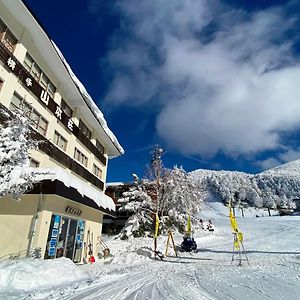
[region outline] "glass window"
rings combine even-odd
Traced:
[[[0,37],[1,39],[4,34],[5,34],[7,26],[6,28],[6,26],[0,18]]]
[[[54,93],[56,92],[56,89],[54,85],[50,80],[48,77],[41,69],[27,51],[24,61],[24,65],[26,69],[27,69],[34,78],[34,79],[38,81],[41,86],[47,91],[52,98],[54,97]]]
[[[60,134],[56,131],[55,131],[53,140],[54,144],[55,144],[61,148],[61,149],[66,150],[67,142],[67,140]]]
[[[62,99],[61,102],[61,109],[65,112],[68,117],[72,118],[73,112],[70,106]]]
[[[14,93],[10,104],[10,109],[12,110],[16,110],[21,109],[22,99],[18,94]]]
[[[40,83],[42,87],[46,90],[47,90],[49,82],[49,78],[43,73],[41,76]]]
[[[99,140],[96,140],[96,147],[103,155],[104,153],[104,147],[100,142]]]
[[[39,123],[40,115],[36,110],[33,110],[30,114],[29,118],[30,116],[30,118],[33,122],[33,123],[37,125]]]
[[[56,91],[56,87],[54,85],[50,80],[48,86],[47,90],[51,97],[53,98]]]
[[[93,167],[93,174],[100,178],[102,177],[102,171],[99,167],[94,164]]]
[[[46,135],[48,123],[45,119],[41,116],[39,120],[39,122],[37,126],[38,131],[43,135]]]
[[[34,61],[32,57],[27,53],[26,54],[24,61],[24,65],[26,69],[30,72],[31,72],[32,67],[34,63]]]
[[[87,167],[88,159],[81,151],[76,148],[75,149],[74,154],[74,158],[86,167]]]
[[[3,22],[4,21],[0,20],[0,40],[9,51],[13,52],[18,41],[16,38]]]
[[[82,133],[89,139],[91,139],[91,132],[88,128],[81,119],[79,122],[79,128]]]
[[[34,63],[34,64],[31,71],[31,74],[38,82],[40,78],[42,72],[38,65]]]
[[[24,115],[29,118],[32,122],[32,126],[38,130],[42,135],[46,135],[48,125],[48,121],[43,117],[42,117],[40,113],[33,109],[33,107],[28,103],[20,96],[14,92],[10,106],[10,109],[13,110],[19,109],[23,111]]]

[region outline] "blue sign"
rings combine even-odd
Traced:
[[[55,252],[56,248],[54,247],[50,247],[48,250],[48,256],[54,256],[55,254]]]
[[[56,229],[52,229],[52,232],[51,237],[57,237],[58,235],[58,230]]]
[[[54,221],[53,228],[58,228],[60,223],[61,217],[62,216],[56,215],[54,217]]]
[[[50,243],[50,247],[56,247],[57,242],[56,238],[51,238]]]

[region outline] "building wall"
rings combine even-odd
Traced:
[[[103,218],[103,214],[99,211],[84,205],[56,195],[23,195],[20,201],[13,200],[11,197],[3,197],[0,202],[0,253],[0,257],[21,252],[21,256],[25,256],[29,241],[29,238],[35,214],[39,208],[40,209],[36,223],[35,232],[32,243],[32,248],[41,247],[42,258],[45,253],[48,234],[52,214],[56,214],[77,220],[81,219],[85,221],[85,228],[83,241],[88,245],[87,233],[90,229],[90,237],[94,237],[92,242],[95,256],[96,254],[97,237],[101,235]],[[68,206],[80,209],[82,213],[79,216],[67,213],[65,208]]]
[[[56,195],[33,195],[29,194],[21,196],[21,201],[15,201],[10,197],[2,197],[0,203],[0,256],[21,252],[25,255],[29,242],[30,233],[35,216],[38,210],[35,232],[32,242],[32,248],[41,247],[43,256],[44,256],[52,214],[56,214],[75,219],[85,220],[84,243],[88,244],[87,236],[89,231],[91,236],[95,257],[96,253],[97,237],[101,235],[103,217],[103,213],[90,207]],[[86,114],[87,108],[82,98],[72,99],[65,86],[71,81],[60,82],[52,72],[48,60],[32,40],[32,35],[36,32],[28,32],[6,8],[0,0],[0,16],[3,21],[18,40],[12,55],[23,65],[27,51],[55,86],[56,90],[53,99],[59,107],[63,98],[73,111],[72,120],[77,127],[81,118],[92,133],[91,141],[95,146],[97,138],[105,147],[102,126],[90,118],[93,113]],[[0,92],[0,103],[9,109],[14,92],[20,96],[48,121],[48,126],[45,137],[54,144],[54,132],[56,131],[68,141],[65,151],[73,160],[75,147],[88,158],[87,170],[92,174],[94,164],[101,169],[102,173],[100,178],[105,185],[107,167],[91,151],[87,146],[83,143],[55,117],[55,115],[40,102],[37,97],[7,66],[7,62],[0,60],[0,78],[3,83]],[[67,168],[40,150],[31,150],[29,154],[34,160],[38,161],[41,168],[50,168],[61,167],[74,175],[79,176],[84,184],[90,185],[92,184]],[[66,206],[70,206],[80,209],[82,213],[78,216],[66,213]],[[106,149],[104,155],[106,162],[108,157]]]
[[[37,208],[38,204],[38,195],[25,195],[24,200],[18,201],[14,200],[10,197],[5,197],[1,198],[0,205],[0,233],[1,231],[0,240],[0,257],[13,253],[22,252],[25,256],[27,248],[29,239],[29,234],[32,218]]]
[[[0,79],[4,82],[0,94],[0,102],[8,108],[15,92],[33,106],[48,122],[48,129],[45,137],[49,140],[53,141],[55,131],[61,134],[68,142],[67,147],[65,151],[70,157],[74,158],[74,151],[75,147],[83,153],[88,159],[87,169],[92,173],[94,164],[101,169],[102,173],[101,179],[105,184],[107,171],[107,166],[103,165],[92,152],[73,135],[53,114],[38,101],[35,95],[22,85],[15,75],[4,68],[2,61],[0,64]],[[79,125],[80,118],[88,127],[92,133],[92,137],[91,141],[95,144],[97,138],[103,145],[103,140],[100,134],[100,129],[92,127],[90,120],[85,119],[81,106],[73,107],[70,103],[66,90],[64,90],[64,83],[59,82],[48,66],[48,62],[39,51],[37,46],[32,42],[30,33],[23,28],[14,17],[8,12],[4,6],[0,2],[0,16],[2,20],[8,27],[18,40],[18,43],[15,48],[13,54],[23,64],[25,56],[28,51],[38,65],[56,87],[56,92],[54,95],[54,100],[59,106],[63,98],[73,111],[73,115],[72,119],[75,125]],[[31,156],[40,163],[40,167],[52,167],[58,162],[53,162],[48,156],[42,153],[38,154],[36,150],[31,153]],[[107,159],[107,153],[103,154]],[[81,105],[83,105],[83,101],[81,98]]]

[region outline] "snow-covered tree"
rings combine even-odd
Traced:
[[[0,196],[10,195],[15,199],[19,199],[20,195],[24,193],[32,187],[34,182],[34,177],[32,173],[26,171],[26,169],[29,165],[28,150],[37,148],[37,142],[29,138],[30,128],[30,121],[19,112],[14,113],[13,116],[9,116],[5,111],[0,111],[1,114],[6,116],[7,120],[0,128]]]
[[[184,229],[187,222],[187,216],[190,215],[192,220],[195,226],[199,225],[197,219],[193,218],[193,215],[200,210],[201,200],[201,194],[199,189],[190,175],[181,167],[176,166],[171,170],[169,170],[168,174],[163,178],[162,185],[163,186],[162,190],[161,201],[163,205],[160,212],[162,219],[162,223],[163,229],[167,229],[168,227],[172,227],[177,229],[182,232]]]
[[[252,206],[259,207],[264,207],[269,209],[282,208],[292,208],[296,205],[292,200],[300,197],[300,160],[298,160],[270,170],[255,175],[239,172],[222,171],[198,170],[191,172],[191,175],[198,187],[204,191],[200,193],[202,199],[217,199],[226,204],[230,201],[236,207]]]
[[[120,239],[126,239],[131,236],[136,237],[145,235],[145,231],[151,231],[153,221],[152,216],[155,210],[153,202],[151,198],[144,189],[147,183],[140,181],[136,176],[134,186],[130,187],[129,191],[123,193],[122,197],[118,201],[121,205],[118,211],[127,211],[132,213],[132,215],[127,221],[125,225],[120,234]]]
[[[163,165],[161,157],[165,151],[157,145],[151,153],[151,163],[148,167],[148,178],[139,181],[135,175],[136,180],[134,185],[128,192],[124,192],[122,198],[118,200],[122,205],[121,210],[134,212],[127,222],[121,233],[121,237],[127,237],[131,235],[136,236],[143,235],[145,231],[150,231],[153,226],[153,219],[156,213],[160,216],[161,230],[165,231],[171,228],[176,229],[183,232],[186,224],[188,213],[192,216],[200,207],[200,195],[199,190],[191,176],[182,168],[175,167],[172,169],[166,169]],[[194,224],[199,222],[195,218],[191,217]]]

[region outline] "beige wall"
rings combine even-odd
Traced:
[[[12,253],[23,252],[25,255],[28,244],[29,239],[29,233],[33,215],[37,208],[38,204],[38,195],[27,195],[23,197],[25,199],[18,202],[14,200],[10,197],[4,197],[0,199],[0,257],[7,254]]]
[[[42,209],[39,213],[35,229],[35,233],[32,244],[32,248],[41,247],[42,258],[44,256],[52,213],[68,217],[74,219],[80,219],[85,220],[85,225],[84,242],[87,242],[87,231],[93,232],[93,242],[94,256],[97,256],[96,244],[97,246],[97,237],[101,235],[102,228],[103,214],[99,211],[59,196],[53,195],[44,195],[40,198],[40,195],[24,195],[18,203],[10,197],[1,198],[0,205],[0,256],[22,252],[23,256],[25,255],[29,241],[29,235],[34,217],[39,205],[39,200],[42,199],[40,208]],[[67,206],[71,206],[79,209],[83,212],[79,217],[65,212]]]

